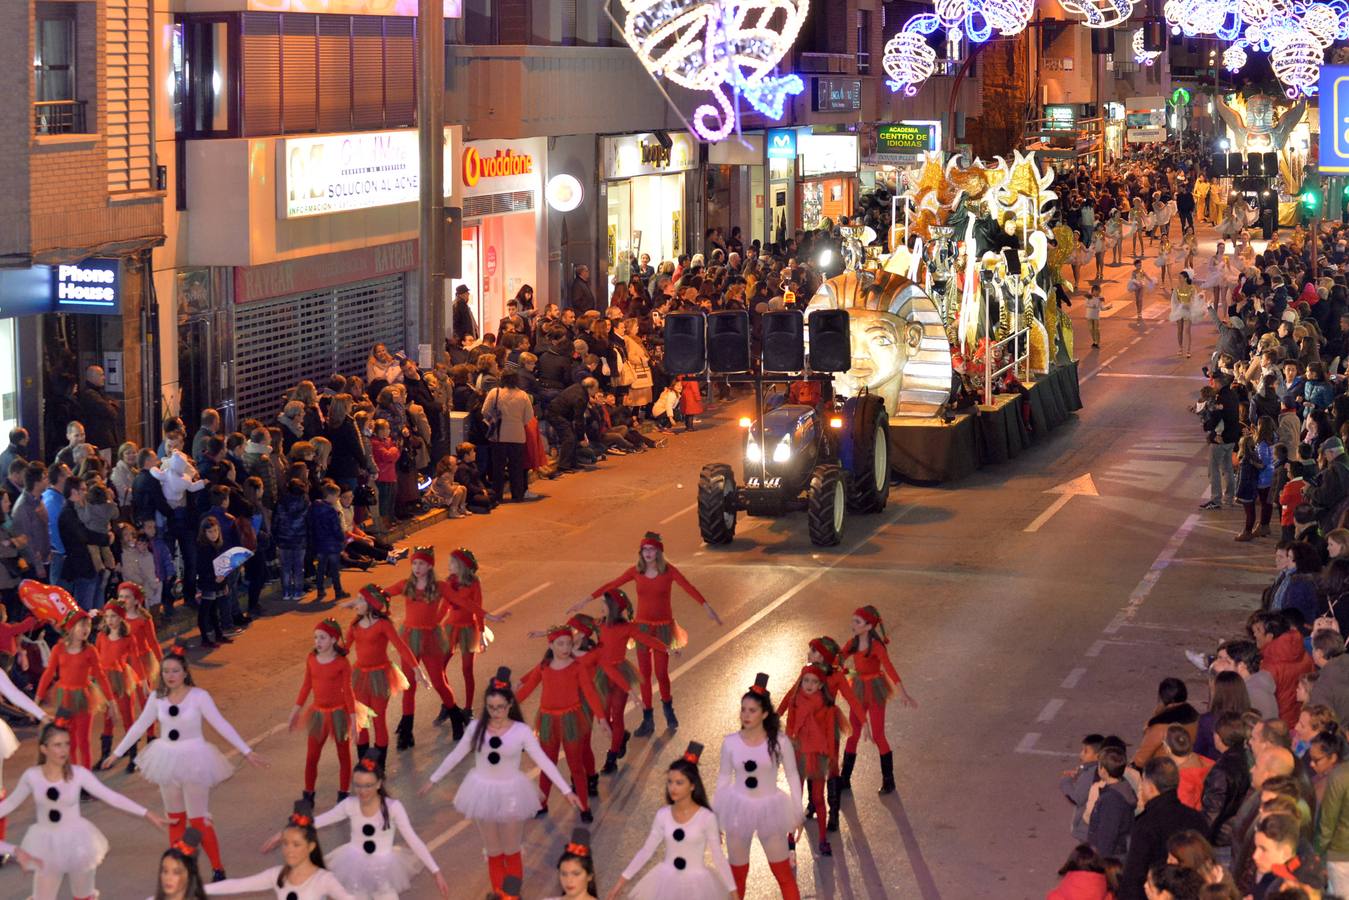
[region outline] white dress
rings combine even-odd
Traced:
[[[452,803],[461,814],[473,820],[501,822],[529,820],[542,805],[542,796],[534,780],[526,776],[520,767],[522,754],[527,754],[556,787],[566,795],[572,794],[572,787],[543,751],[532,729],[524,723],[514,721],[507,731],[497,736],[487,730],[480,750],[475,755],[473,768],[464,776]],[[437,783],[471,752],[477,725],[476,721],[432,774],[429,781]]]
[[[783,733],[778,736],[780,763],[791,791],[790,795],[776,787],[778,764],[770,757],[767,741],[756,746],[747,745],[739,733],[732,733],[724,738],[721,750],[719,775],[713,805],[722,830],[744,836],[757,832],[761,835],[788,835],[803,822],[801,784],[796,767],[794,747]]]
[[[628,897],[640,900],[720,900],[735,890],[734,880],[722,848],[717,816],[709,809],[700,807],[690,821],[682,825],[675,820],[672,807],[668,805],[657,810],[647,839],[622,874],[629,882],[638,875],[662,842],[665,846],[665,858],[630,889]],[[707,852],[711,853],[711,866],[704,860]]]
[[[301,885],[284,884],[278,888],[277,881],[283,866],[275,866],[254,875],[204,885],[207,896],[273,892],[276,900],[356,900],[329,870],[320,868]]]
[[[435,874],[439,869],[426,846],[413,829],[403,804],[392,797],[385,800],[389,826],[384,825],[384,816],[378,809],[373,817],[363,815],[359,798],[351,796],[315,819],[315,828],[322,829],[346,819],[351,822],[351,841],[324,855],[327,868],[352,895],[363,900],[396,895],[408,890],[413,878],[424,868]],[[400,833],[408,847],[395,846],[395,839]]]
[[[1193,291],[1188,303],[1182,301],[1177,287],[1171,291],[1171,309],[1169,318],[1171,322],[1189,321],[1193,322],[1202,320],[1203,314],[1203,305],[1200,291],[1196,285],[1192,285]]]
[[[103,785],[89,770],[79,766],[71,766],[72,777],[69,781],[48,781],[41,767],[34,766],[24,772],[14,790],[0,805],[0,818],[10,816],[31,796],[36,810],[35,823],[28,828],[20,845],[22,849],[42,861],[42,873],[46,875],[73,874],[92,871],[100,865],[109,850],[108,841],[101,831],[81,815],[80,796],[82,790],[116,809],[138,817],[146,816],[146,808]]]
[[[0,696],[24,712],[39,720],[49,715],[15,685],[4,671],[0,669]],[[7,723],[0,719],[0,760],[9,759],[18,749],[20,742]]]
[[[220,713],[209,693],[201,688],[192,687],[178,704],[151,691],[141,714],[114,750],[114,758],[124,755],[157,719],[160,736],[138,755],[137,767],[142,777],[155,785],[193,784],[212,787],[231,777],[235,769],[218,748],[204,738],[202,724],[204,720],[244,756],[252,749]]]
[[[1210,259],[1203,274],[1196,282],[1198,286],[1209,289],[1216,288],[1225,288],[1235,286],[1239,280],[1239,274],[1228,257],[1224,256],[1221,260]]]

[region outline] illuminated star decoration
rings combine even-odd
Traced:
[[[1140,65],[1151,66],[1160,55],[1162,51],[1152,51],[1146,50],[1143,29],[1139,28],[1132,35],[1132,49],[1136,63]]]
[[[903,91],[906,96],[912,96],[916,94],[920,85],[935,72],[936,53],[924,37],[937,30],[940,24],[937,16],[932,14],[922,14],[912,17],[886,44],[883,52],[882,63],[883,68],[889,78],[886,82],[891,91]]]
[[[715,141],[725,138],[737,127],[737,99],[743,97],[755,110],[772,119],[782,118],[787,97],[803,92],[805,83],[796,74],[776,75],[771,72],[791,48],[807,14],[808,0],[621,0],[627,15],[623,35],[652,77],[663,77],[689,90],[711,94],[713,102],[700,105],[694,111],[691,127],[702,140]]]

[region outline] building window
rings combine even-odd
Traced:
[[[865,75],[870,73],[870,51],[871,11],[858,9],[857,14],[857,32],[856,71],[857,75]]]
[[[229,17],[209,18],[192,17],[179,23],[181,39],[175,36],[173,59],[175,94],[175,122],[181,134],[188,137],[226,136],[234,133],[233,98],[237,86],[232,51],[237,30]]]
[[[76,44],[76,8],[74,3],[37,3],[33,57],[35,90],[34,99],[34,127],[37,134],[81,133],[86,130],[84,101],[77,97]]]

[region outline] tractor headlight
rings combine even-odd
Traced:
[[[774,449],[772,458],[774,463],[785,463],[791,459],[791,448],[789,440],[789,435],[785,435]]]
[[[746,450],[746,460],[752,463],[757,463],[762,461],[762,454],[761,449],[757,443],[752,439],[747,441]]]

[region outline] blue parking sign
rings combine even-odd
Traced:
[[[1318,166],[1321,172],[1349,173],[1349,66],[1324,66],[1320,72],[1319,89],[1319,121],[1320,135],[1318,155]]]

